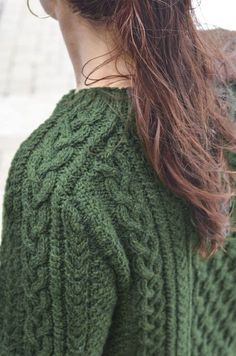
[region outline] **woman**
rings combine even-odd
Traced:
[[[236,241],[231,217],[234,189],[232,168],[236,167],[236,132],[233,120],[234,84],[222,79],[212,51],[208,50],[193,23],[191,0],[168,1],[156,0],[43,0],[42,4],[47,13],[58,21],[74,68],[77,85],[60,99],[50,117],[21,144],[11,164],[5,190],[1,252],[0,283],[0,355],[111,356],[189,356],[236,355]]]

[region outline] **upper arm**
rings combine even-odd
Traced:
[[[63,354],[61,347],[66,347],[68,354],[81,356],[92,355],[102,355],[102,351],[107,337],[112,320],[113,311],[115,307],[117,299],[115,278],[114,271],[100,254],[94,239],[90,233],[86,221],[86,217],[79,212],[81,211],[68,203],[64,203],[61,211],[62,225],[61,235],[55,236],[58,241],[58,250],[51,251],[51,287],[50,292],[52,297],[53,313],[54,336],[55,338],[54,343],[57,347],[55,354]],[[61,271],[58,275],[58,267]]]

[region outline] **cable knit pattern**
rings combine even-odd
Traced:
[[[128,89],[106,87],[85,89],[79,91],[71,90],[60,99],[50,117],[35,130],[20,146],[13,159],[10,167],[4,195],[2,240],[0,254],[0,356],[101,356],[236,356],[236,267],[236,234],[227,243],[227,255],[220,250],[215,257],[207,262],[191,252],[197,239],[188,204],[165,187],[145,158],[137,132]],[[236,167],[235,156],[230,162]],[[234,96],[232,87],[229,92]]]

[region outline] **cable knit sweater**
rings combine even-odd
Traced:
[[[220,250],[215,257],[206,262],[191,252],[196,240],[196,234],[187,203],[168,190],[161,182],[145,158],[137,133],[128,90],[124,88],[87,88],[79,91],[71,90],[60,99],[50,117],[45,121],[21,144],[12,161],[6,185],[4,199],[2,239],[0,261],[0,356],[47,356],[236,356],[236,234],[229,240],[227,254]]]

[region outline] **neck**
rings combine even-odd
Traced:
[[[116,64],[114,59],[92,73],[91,72],[98,66],[113,56],[115,45],[112,40],[112,36],[108,30],[100,27],[96,28],[88,21],[76,14],[72,13],[70,9],[63,8],[63,11],[58,10],[57,17],[63,37],[74,71],[77,91],[83,88],[105,86],[126,87],[131,86],[130,78],[113,77],[117,75],[128,75],[129,73],[125,59],[120,56]],[[100,80],[97,82],[93,82],[98,79],[108,77],[110,78]],[[85,81],[86,77],[91,73],[90,77]]]

